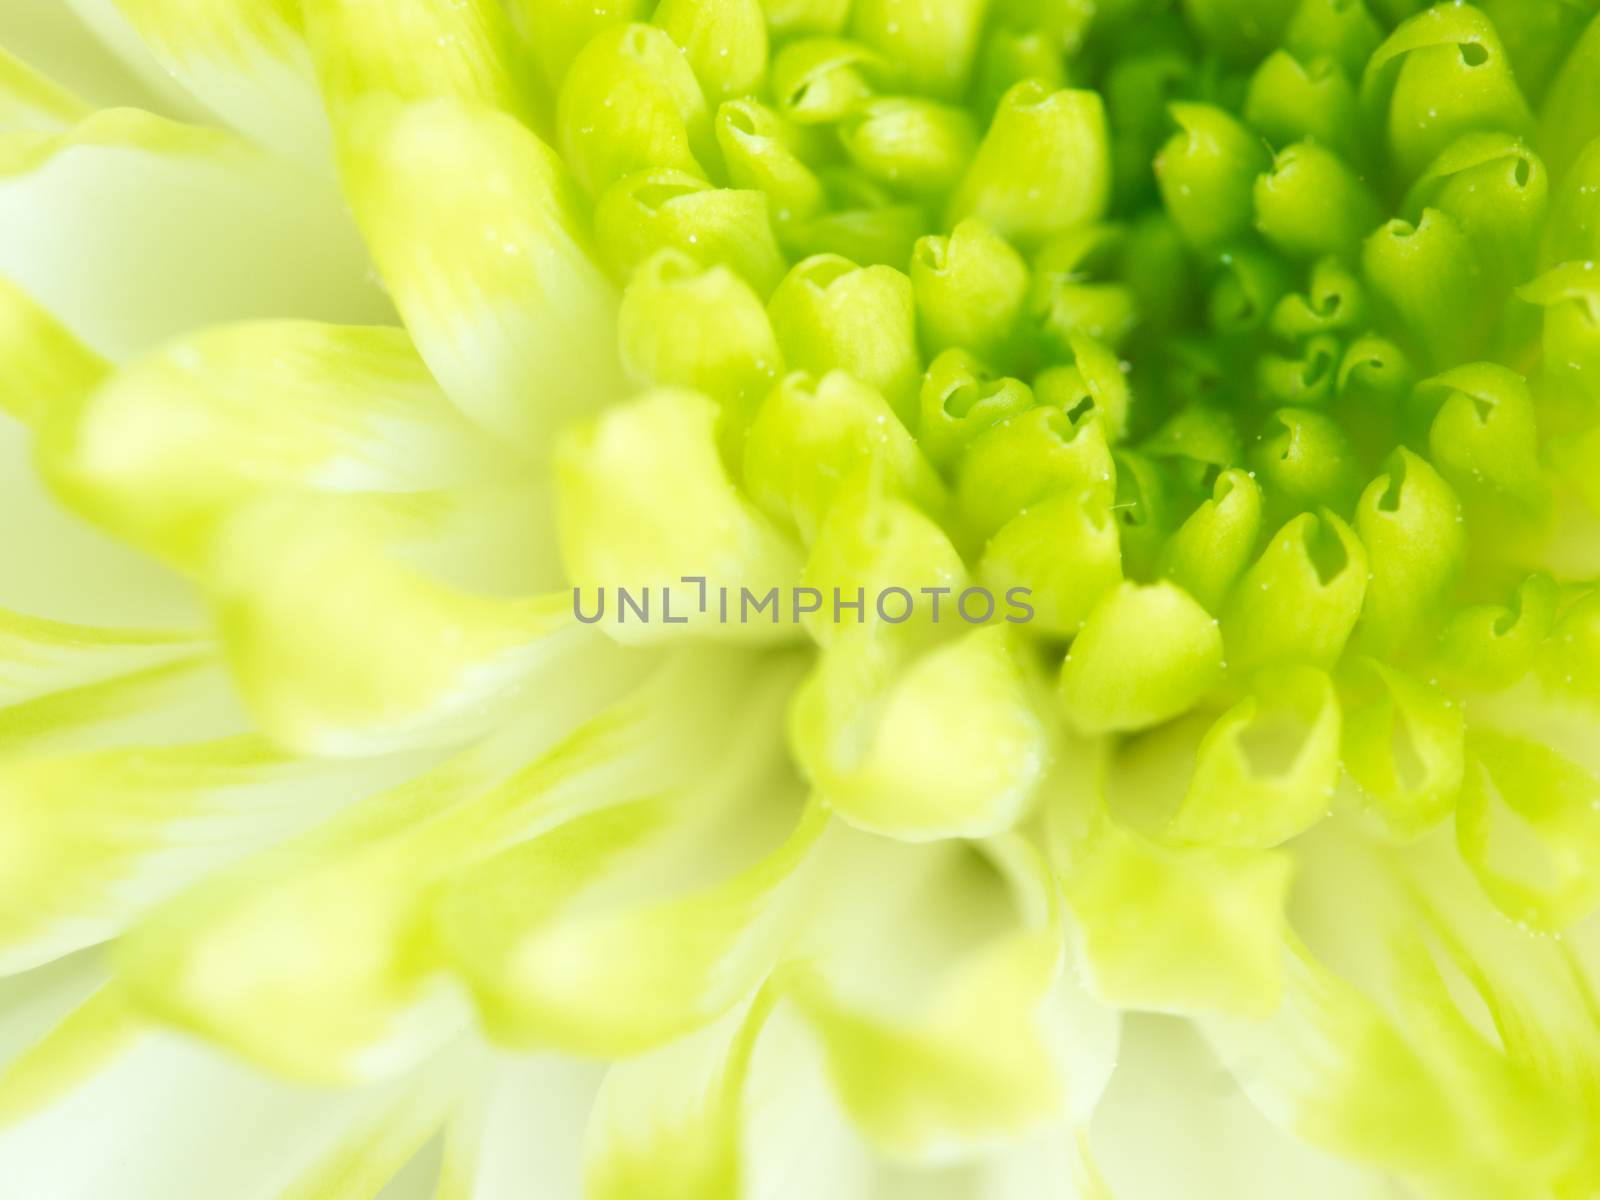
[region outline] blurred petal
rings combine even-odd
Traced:
[[[369,278],[367,259],[332,185],[301,174],[222,132],[175,124],[136,110],[98,112],[60,134],[0,133],[0,227],[29,231],[27,236],[0,241],[0,274],[27,290],[94,349],[117,359],[186,329],[230,319],[295,315],[349,321],[383,320],[389,306]]]
[[[158,76],[170,89],[172,79],[199,104],[255,142],[318,174],[330,173],[331,153],[327,119],[322,112],[305,44],[299,5],[285,0],[66,0],[104,43],[143,77]]]
[[[739,1107],[752,1046],[770,1009],[770,1002],[760,997],[686,1037],[647,1055],[612,1065],[601,1088],[586,1137],[585,1196],[598,1200],[628,1200],[646,1193],[664,1200],[734,1200],[740,1193]]]
[[[1164,1200],[1181,1195],[1187,1200],[1235,1200],[1242,1197],[1289,1195],[1305,1200],[1393,1200],[1396,1194],[1384,1176],[1345,1164],[1272,1128],[1192,1030],[1172,1018],[1136,1016],[1126,1022],[1123,1049],[1111,1086],[1092,1125],[1091,1144],[1106,1186],[1105,1196],[1121,1200]],[[1159,1137],[1161,1152],[1153,1152],[1152,1137]]]
[[[511,462],[449,405],[401,329],[329,326],[285,321],[216,327],[179,338],[80,396],[61,398],[43,420],[43,463],[53,483],[101,524],[163,558],[192,567],[201,561],[218,521],[260,492],[275,490],[399,493],[419,492],[509,477]]]
[[[154,1031],[117,1006],[121,998],[104,992],[0,1078],[0,1109],[10,1121],[0,1132],[0,1167],[8,1181],[35,1195],[71,1200],[101,1200],[112,1193],[126,1200],[205,1200],[224,1195],[241,1200],[367,1200],[375,1195],[431,1135],[449,1106],[473,1077],[476,1060],[462,1054],[426,1073],[375,1088],[322,1093],[278,1082],[177,1035]],[[90,1024],[82,1019],[96,1006],[106,1011]],[[70,1088],[55,1095],[51,1084]]]
[[[616,294],[584,244],[581,221],[564,165],[535,135],[504,114],[453,100],[403,105],[378,97],[355,110],[344,129],[344,183],[363,233],[423,357],[456,404],[485,427],[532,451],[546,454],[561,423],[625,393],[615,341]]]
[[[3,33],[0,33],[0,133],[21,130],[58,131],[75,123],[90,112],[88,105],[4,49]]]
[[[816,918],[822,940],[797,946],[792,995],[820,1038],[839,1099],[864,1138],[895,1161],[927,1165],[970,1160],[1001,1142],[1065,1116],[1073,1099],[1092,1104],[1095,1067],[1073,1079],[1073,1067],[1096,1059],[1070,1047],[1071,1037],[1105,1038],[1106,1030],[1064,1029],[1055,1010],[1054,990],[1064,966],[1061,928],[1053,891],[1032,849],[1013,839],[993,840],[984,849],[994,862],[963,846],[898,848],[857,835],[840,843],[839,874]]]
[[[109,20],[97,19],[102,10],[109,12],[112,0],[67,0],[61,3],[7,5],[0,13],[0,45],[92,107],[135,106],[183,120],[204,119],[203,108],[162,70],[152,55],[119,19],[116,33],[109,36]]]
[[[589,1063],[553,1058],[495,1060],[481,1088],[463,1106],[447,1127],[445,1155],[436,1200],[522,1200],[531,1185],[553,1200],[581,1195],[582,1143],[602,1069]]]

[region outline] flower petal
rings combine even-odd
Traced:
[[[89,106],[9,52],[0,43],[0,133],[21,130],[58,131],[75,123],[89,113]]]
[[[322,755],[366,754],[401,746],[457,741],[486,724],[492,713],[487,701],[512,697],[536,678],[557,679],[564,670],[587,669],[603,674],[621,651],[600,634],[575,622],[569,594],[503,595],[455,584],[427,566],[426,555],[483,526],[504,536],[527,531],[503,492],[452,497],[428,496],[380,509],[361,504],[343,506],[287,494],[267,497],[245,507],[222,527],[206,562],[205,577],[220,620],[223,642],[243,695],[263,728],[282,743]],[[481,510],[456,531],[449,524],[471,505]]]
[[[444,1160],[435,1200],[520,1200],[533,1180],[550,1197],[576,1197],[581,1194],[582,1154],[580,1148],[602,1070],[593,1064],[551,1057],[496,1060],[483,1084],[451,1121],[446,1133]]]
[[[307,0],[303,5],[306,31],[320,75],[324,97],[337,127],[350,106],[370,93],[387,93],[406,102],[450,97],[519,115],[530,107],[514,69],[513,35],[508,17],[497,0]],[[285,13],[296,16],[302,5],[290,3]]]
[[[841,1102],[864,1137],[883,1153],[904,1163],[931,1164],[968,1160],[1001,1141],[1065,1116],[1074,1087],[1092,1099],[1092,1082],[1067,1079],[1061,1041],[1064,1032],[1048,1009],[1063,966],[1062,935],[1052,889],[1034,852],[1018,839],[994,839],[984,846],[993,864],[958,846],[898,849],[858,838],[840,843],[839,878],[814,927],[826,936],[813,947],[801,940],[789,992],[817,1031]],[[965,914],[949,928],[938,928],[933,908],[948,904]]]
[[[580,588],[651,593],[673,588],[679,617],[648,623],[627,624],[619,595],[613,618],[600,627],[620,640],[660,640],[680,631],[673,626],[743,640],[793,638],[793,621],[782,616],[777,591],[800,575],[799,549],[733,485],[717,453],[717,405],[700,393],[659,389],[615,408],[573,432],[564,440],[556,468],[561,544],[569,578]],[[771,624],[756,618],[717,622],[708,593],[721,588],[736,607],[744,595],[774,594]],[[699,578],[699,589],[684,586]]]
[[[200,560],[219,520],[260,492],[283,488],[310,491],[406,493],[453,487],[512,475],[512,463],[449,405],[401,329],[331,326],[287,321],[216,327],[178,339],[126,368],[86,395],[57,402],[41,421],[43,465],[55,486],[105,527],[171,561],[190,566]]]
[[[249,735],[190,744],[109,749],[77,754],[0,759],[0,848],[8,848],[0,875],[0,974],[14,973],[118,934],[143,913],[215,869],[318,822],[339,809],[352,789],[393,778],[398,768],[336,769],[289,758]]]
[[[434,926],[434,889],[505,848],[593,811],[671,791],[694,797],[697,774],[752,686],[750,667],[719,656],[691,656],[668,664],[635,692],[616,700],[629,681],[591,676],[557,708],[536,703],[505,719],[492,736],[386,793],[372,797],[317,830],[190,890],[125,937],[118,947],[119,969],[144,1006],[283,1075],[322,1082],[346,1082],[407,1065],[471,1020],[465,994],[448,975],[450,960]],[[697,688],[695,703],[684,703],[679,688]]]
[[[153,57],[123,21],[119,23],[121,38],[108,38],[107,29],[93,18],[112,0],[71,0],[55,5],[10,5],[0,13],[0,44],[82,101],[86,108],[125,106],[146,108],[180,120],[204,120],[204,109],[161,69]]]
[[[472,1078],[477,1061],[463,1054],[429,1072],[382,1086],[323,1093],[282,1083],[177,1035],[155,1031],[119,1005],[122,997],[106,992],[94,1002],[104,1011],[91,1025],[86,1007],[56,1030],[47,1041],[0,1079],[0,1106],[13,1123],[0,1131],[0,1167],[9,1183],[62,1200],[97,1200],[112,1193],[127,1200],[203,1200],[223,1195],[244,1200],[364,1200],[375,1195],[436,1129],[444,1113]],[[72,1088],[43,1104],[37,1088],[49,1080]],[[86,1130],[93,1130],[93,1151],[83,1145]]]
[[[169,76],[202,105],[251,139],[318,174],[328,174],[332,153],[327,120],[319,103],[298,4],[278,0],[66,0],[115,54],[141,75]]]
[[[0,273],[31,293],[95,350],[118,359],[183,330],[224,320],[291,315],[360,321],[384,319],[389,306],[369,279],[367,261],[332,184],[307,176],[223,132],[176,124],[132,109],[97,112],[60,134],[0,133],[0,227],[31,231],[0,242]]]
[[[1121,1200],[1163,1200],[1180,1194],[1187,1200],[1229,1200],[1243,1196],[1290,1195],[1307,1200],[1389,1200],[1395,1194],[1387,1177],[1352,1166],[1276,1130],[1263,1118],[1193,1031],[1171,1018],[1138,1016],[1128,1019],[1124,1047],[1112,1085],[1092,1124],[1091,1145],[1105,1178],[1106,1196]],[[1160,1129],[1161,1153],[1151,1153],[1152,1133]]]
[[[484,1021],[497,1040],[514,1044],[553,1045],[577,1054],[614,1057],[639,1052],[692,1032],[749,995],[775,963],[806,890],[807,863],[828,819],[815,805],[793,820],[779,798],[797,791],[774,735],[780,692],[756,699],[738,753],[681,792],[607,808],[486,859],[444,884],[436,920],[444,948],[472,988]]]
[[[587,1136],[584,1195],[595,1200],[627,1200],[645,1193],[666,1200],[733,1200],[740,1195],[739,1103],[753,1044],[771,1008],[770,998],[762,996],[681,1040],[645,1056],[613,1064],[602,1085]]]
[[[378,96],[352,113],[344,133],[343,177],[352,206],[381,272],[425,360],[456,403],[479,423],[530,450],[545,453],[561,423],[626,393],[615,343],[617,296],[581,239],[579,211],[562,163],[536,136],[505,114],[451,100],[396,106]]]

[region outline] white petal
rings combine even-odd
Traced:
[[[322,821],[362,792],[380,787],[416,769],[416,761],[330,763],[288,759],[256,738],[247,736],[217,741],[73,755],[0,758],[0,974],[24,970],[117,935],[142,913],[217,869]]]
[[[65,509],[46,490],[34,468],[30,433],[24,426],[0,412],[0,546],[4,546],[5,566],[0,572],[0,607],[49,618],[94,624],[187,626],[196,622],[200,611],[194,591],[179,577],[143,555],[114,541]]]
[[[27,1049],[36,1043],[105,983],[107,969],[100,954],[92,950],[63,958],[30,972],[0,980],[0,1073]]]
[[[581,1193],[583,1132],[603,1070],[587,1062],[553,1058],[497,1059],[489,1079],[448,1129],[446,1156],[437,1200],[523,1200],[532,1193],[544,1200],[577,1200]]]
[[[177,103],[213,114],[249,137],[320,174],[331,174],[331,136],[294,6],[294,19],[287,18],[285,6],[270,0],[187,0],[176,4],[163,0],[67,0],[67,4],[126,67],[160,94],[179,97]]]
[[[342,173],[357,219],[422,355],[454,401],[480,424],[535,452],[546,452],[559,425],[575,415],[593,412],[625,391],[616,346],[617,296],[585,244],[582,217],[564,166],[554,153],[514,118],[490,108],[446,100],[397,106],[375,95],[342,127]]]
[[[134,42],[125,47],[113,47],[81,20],[71,3],[12,3],[0,8],[0,44],[93,107],[134,106],[180,119],[203,119],[203,111],[184,90],[162,72],[146,49]],[[113,0],[79,0],[86,12],[91,5],[109,7]]]
[[[370,275],[367,257],[332,183],[296,170],[224,132],[177,125],[132,109],[96,113],[62,135],[0,134],[0,273],[27,291],[96,350],[113,358],[125,357],[187,328],[252,317],[301,316],[349,323],[382,322],[393,312]]]
[[[1242,1198],[1293,1196],[1297,1200],[1379,1200],[1390,1195],[1385,1179],[1293,1140],[1272,1126],[1254,1107],[1188,1024],[1174,1018],[1138,1015],[1126,1018],[1120,1062],[1091,1125],[1095,1157],[1115,1200],[1238,1200]]]
[[[181,1036],[151,1031],[141,1034],[84,1083],[0,1133],[0,1176],[19,1195],[60,1200],[297,1200],[338,1196],[342,1200],[372,1196],[430,1137],[468,1081],[477,1061],[461,1053],[431,1072],[375,1088],[322,1092],[282,1084]]]
[[[0,132],[19,130],[60,131],[88,114],[89,106],[6,50],[0,39]]]
[[[832,1200],[872,1200],[876,1166],[868,1148],[840,1106],[829,1083],[822,1054],[813,1033],[791,1005],[783,1004],[773,1013],[756,1044],[742,1100],[741,1152],[745,1170],[744,1184],[748,1200],[809,1200],[824,1196]]]

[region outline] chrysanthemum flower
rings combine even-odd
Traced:
[[[902,1197],[924,1200],[1589,1200],[1600,1195],[1600,401],[1600,23],[1583,0],[690,0],[7,0],[0,14],[0,1158],[3,1200],[755,1200]]]

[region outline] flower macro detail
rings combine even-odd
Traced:
[[[0,23],[0,1190],[2,1200],[1175,1200],[1592,1200],[1600,1189],[1600,14],[1593,0],[275,0],[70,0],[6,5]]]

